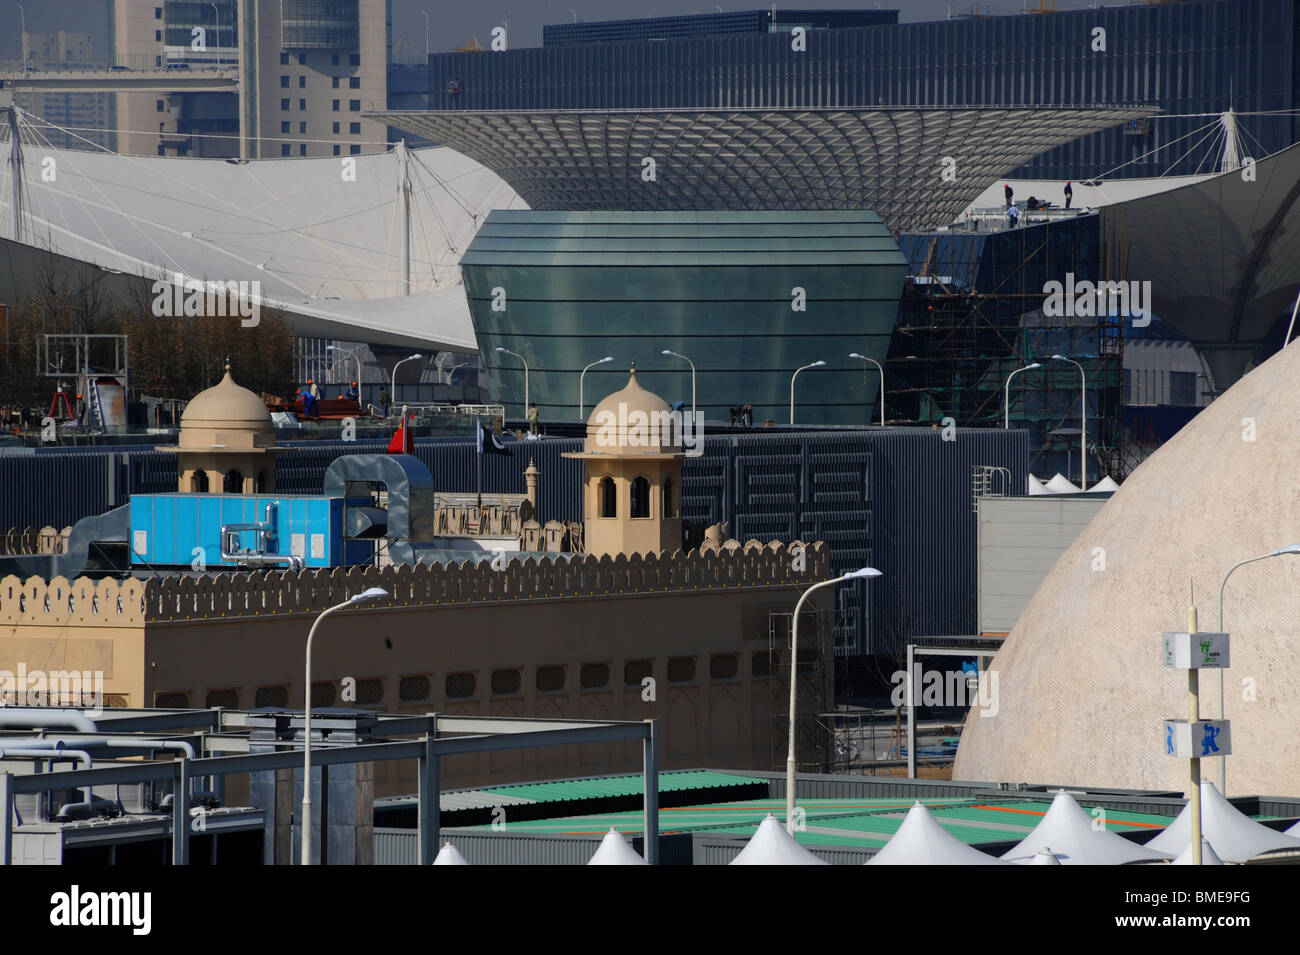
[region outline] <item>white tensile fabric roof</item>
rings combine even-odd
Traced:
[[[645,859],[638,855],[635,851],[615,828],[611,827],[587,865],[648,865]]]
[[[445,843],[432,864],[435,865],[467,865],[469,864],[462,854],[449,842]]]
[[[1094,818],[1082,809],[1070,794],[1062,791],[1055,796],[1049,809],[1033,830],[1015,847],[1002,855],[1001,859],[1019,864],[1038,864],[1036,853],[1053,853],[1062,865],[1119,865],[1132,862],[1167,860],[1170,854],[1150,850],[1104,828],[1094,828]]]
[[[1300,851],[1300,839],[1274,830],[1254,821],[1234,807],[1210,781],[1201,780],[1202,808],[1202,834],[1222,861],[1229,863],[1243,863],[1254,857],[1267,852],[1282,850]],[[1149,848],[1164,852],[1181,854],[1191,843],[1190,803],[1166,829],[1148,844]]]
[[[1003,865],[1007,864],[966,844],[943,828],[926,807],[918,801],[908,812],[903,822],[890,840],[865,865]]]
[[[784,827],[772,814],[768,814],[744,848],[729,864],[734,865],[825,865],[829,864],[798,844],[786,831]]]
[[[1044,485],[1048,493],[1064,494],[1069,493],[1080,493],[1080,488],[1058,473]]]
[[[38,131],[26,125],[23,144],[25,200],[22,242],[115,271],[157,280],[176,274],[205,281],[260,281],[263,304],[339,326],[336,337],[375,341],[375,333],[468,351],[477,350],[457,263],[489,210],[527,207],[495,173],[451,149],[439,147],[407,151],[411,184],[411,295],[401,294],[400,149],[377,155],[248,161],[130,156],[53,148],[26,141]],[[14,235],[9,165],[0,168],[0,221],[6,238]],[[0,152],[8,156],[7,134]]]
[[[1224,864],[1207,840],[1202,837],[1202,865],[1220,865]],[[1193,865],[1192,846],[1189,839],[1188,845],[1171,864],[1176,865]]]

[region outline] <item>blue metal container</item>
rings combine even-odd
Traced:
[[[132,565],[177,566],[234,567],[236,562],[221,560],[221,526],[231,524],[252,524],[265,520],[267,504],[274,504],[274,537],[269,539],[264,552],[281,555],[298,554],[308,567],[346,566],[350,555],[356,563],[368,556],[369,546],[361,543],[350,545],[346,554],[342,535],[344,499],[296,495],[135,494],[130,498]],[[259,534],[251,530],[238,533],[240,550],[257,549]]]

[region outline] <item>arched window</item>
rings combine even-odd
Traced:
[[[208,476],[206,471],[200,469],[194,471],[191,476],[191,492],[196,493],[204,493],[208,492],[209,488]]]
[[[243,492],[243,477],[240,471],[236,469],[232,469],[226,473],[224,480],[224,489],[225,493],[239,494]]]
[[[648,479],[643,476],[638,476],[631,481],[630,500],[630,516],[635,519],[650,518],[650,485]]]
[[[662,503],[662,513],[664,518],[672,518],[676,517],[676,505],[674,497],[674,486],[671,476],[665,479],[662,489],[663,496]]]
[[[612,518],[617,516],[616,499],[616,488],[613,479],[609,476],[605,476],[600,481],[598,487],[599,517],[604,518]]]

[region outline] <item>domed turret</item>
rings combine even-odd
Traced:
[[[182,492],[251,493],[275,490],[274,452],[275,434],[270,414],[261,397],[234,382],[227,364],[222,380],[215,386],[202,391],[189,402],[182,416],[178,445],[157,449],[178,454],[178,490]]]
[[[656,553],[677,550],[681,545],[680,499],[682,458],[681,419],[663,399],[641,387],[632,368],[627,386],[600,401],[589,416],[583,452],[563,455],[584,460],[584,535],[587,551],[594,554]]]

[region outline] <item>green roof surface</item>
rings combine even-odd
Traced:
[[[806,826],[795,834],[800,844],[881,847],[897,830],[914,801],[906,799],[801,800]],[[999,803],[960,798],[922,799],[946,830],[969,845],[1020,840],[1038,824],[1051,802],[1020,801]],[[743,838],[752,835],[768,812],[784,818],[784,800],[751,800],[745,801],[660,809],[659,822],[661,833],[704,831]],[[506,823],[511,832],[557,835],[602,834],[612,827],[625,834],[639,834],[643,828],[643,814],[633,811]],[[1106,827],[1118,832],[1163,829],[1173,818],[1169,816],[1105,809]],[[492,826],[468,827],[488,830]]]
[[[491,798],[498,795],[508,797],[513,804],[554,802],[639,795],[644,792],[644,777],[640,774],[555,781],[540,783],[507,785],[487,788],[476,791],[487,797],[486,805],[492,806]],[[659,789],[661,793],[697,789],[759,785],[767,785],[767,779],[700,770],[659,773]]]

